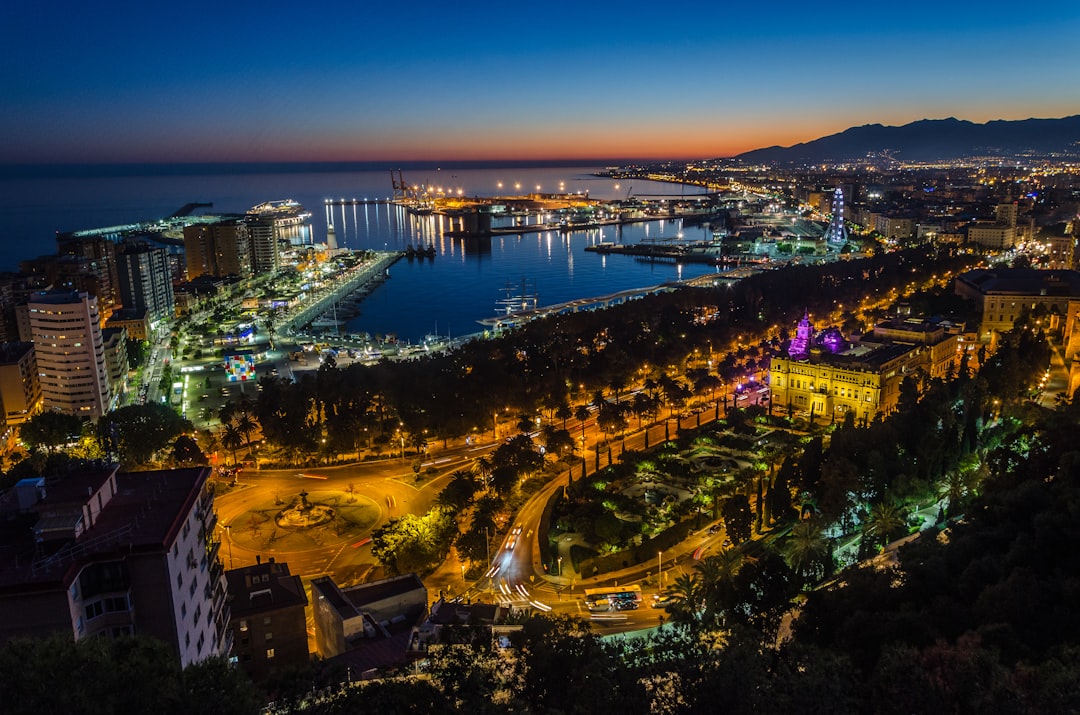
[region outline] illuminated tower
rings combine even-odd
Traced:
[[[789,357],[797,359],[808,357],[810,350],[810,346],[813,335],[813,326],[808,316],[808,313],[804,313],[804,317],[799,323],[796,332],[796,336],[792,339],[788,349]]]
[[[844,245],[848,239],[848,234],[845,224],[844,203],[843,190],[840,188],[835,188],[833,196],[831,218],[828,228],[825,235],[828,245],[840,246]]]

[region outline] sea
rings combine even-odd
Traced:
[[[213,204],[200,213],[241,213],[265,201],[294,199],[311,212],[309,235],[314,242],[325,242],[331,223],[339,248],[389,250],[434,246],[435,258],[400,260],[390,268],[390,277],[358,305],[359,312],[344,328],[345,332],[389,335],[416,344],[431,336],[456,338],[484,331],[479,321],[499,314],[508,298],[525,298],[541,307],[715,273],[715,267],[646,262],[630,257],[585,252],[586,246],[607,242],[637,243],[646,240],[707,240],[712,232],[707,226],[684,226],[680,219],[570,231],[553,231],[495,236],[488,240],[446,237],[451,221],[437,215],[415,216],[392,204],[339,204],[343,201],[390,198],[393,192],[391,170],[367,165],[144,165],[140,166],[7,168],[0,173],[0,270],[17,270],[19,261],[56,252],[55,233],[148,221],[169,216],[191,201]],[[412,186],[428,186],[447,195],[490,197],[532,193],[578,193],[601,199],[690,196],[702,192],[701,187],[596,176],[601,166],[461,166],[413,165],[392,173]]]

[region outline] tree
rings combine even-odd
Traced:
[[[863,529],[863,534],[872,546],[883,546],[902,535],[906,534],[907,524],[904,509],[890,502],[882,502],[872,506]]]
[[[727,534],[736,545],[750,539],[752,534],[753,514],[751,510],[748,498],[744,495],[736,495],[725,500],[722,509],[722,516]]]
[[[459,512],[471,505],[475,494],[481,487],[481,482],[473,472],[462,469],[452,473],[446,487],[440,492],[437,498],[438,503]]]
[[[207,458],[200,448],[196,441],[192,437],[185,435],[181,435],[174,440],[173,449],[173,458],[176,464],[180,466],[187,466],[204,465],[208,462]]]
[[[438,506],[423,515],[407,514],[401,517],[392,519],[385,525],[375,530],[372,535],[372,553],[391,574],[427,573],[446,557],[457,530],[452,511]]]
[[[239,429],[232,422],[226,422],[221,433],[220,440],[223,447],[231,452],[232,456],[232,463],[237,465],[237,459],[236,452],[243,444],[243,437]]]
[[[123,465],[133,466],[147,464],[157,452],[166,448],[181,434],[195,432],[191,422],[180,417],[173,409],[166,405],[150,403],[123,407],[108,413],[99,419],[97,427],[98,437],[107,451],[117,456]]]
[[[0,647],[0,692],[5,712],[13,715],[47,713],[159,713],[163,715],[190,713],[197,715],[224,712],[254,715],[260,711],[250,682],[241,670],[232,667],[222,658],[212,658],[182,671],[168,644],[150,637],[88,638],[73,641],[70,633],[58,634],[43,638],[9,640]]]
[[[82,420],[78,417],[53,411],[47,411],[34,416],[25,422],[20,428],[20,439],[32,450],[54,451],[77,439],[81,430]]]
[[[811,583],[821,579],[830,570],[829,545],[819,525],[813,521],[799,521],[792,529],[784,545],[784,553],[791,568],[804,583]]]
[[[540,470],[544,463],[544,458],[537,449],[531,437],[525,434],[519,434],[504,442],[492,453],[491,460],[492,465],[491,486],[500,495],[509,494],[519,481]]]
[[[258,428],[257,423],[250,412],[244,411],[237,416],[235,422],[236,429],[243,435],[245,445],[250,449],[251,443],[250,434]]]

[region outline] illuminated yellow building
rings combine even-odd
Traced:
[[[831,421],[842,419],[850,411],[860,423],[870,422],[877,414],[888,414],[896,409],[904,377],[929,377],[935,372],[948,373],[956,358],[957,334],[945,334],[944,329],[919,330],[909,321],[901,321],[899,326],[888,325],[896,335],[874,335],[879,342],[866,338],[853,342],[845,339],[834,327],[816,335],[807,316],[800,323],[787,355],[772,357],[770,372],[771,399],[774,406],[788,410],[789,414],[811,414]],[[887,342],[900,336],[922,338],[908,342]]]

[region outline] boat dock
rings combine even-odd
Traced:
[[[674,281],[643,288],[626,290],[598,297],[577,299],[557,304],[500,315],[478,321],[481,324],[493,329],[514,327],[535,319],[553,315],[605,308],[649,295],[673,291],[688,287],[706,287],[715,285],[726,280],[735,280],[746,277],[759,269],[744,268],[736,272],[709,274],[679,281]]]
[[[339,199],[324,199],[324,206],[332,206],[336,207],[341,206],[364,205],[383,205],[396,203],[393,199],[387,198],[364,198],[360,199],[354,198],[346,199],[343,198]]]
[[[282,319],[279,327],[282,332],[287,333],[312,322],[332,308],[334,304],[361,289],[378,283],[385,279],[387,269],[403,257],[405,253],[395,252],[374,252],[376,257],[372,260],[357,266],[336,278],[333,285],[321,291]]]

